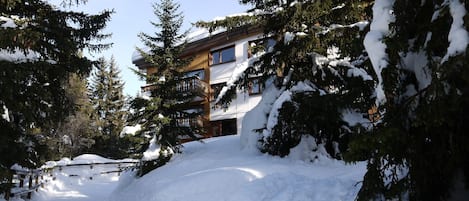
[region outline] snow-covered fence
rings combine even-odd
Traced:
[[[55,180],[57,174],[64,175],[70,177],[80,177],[92,180],[94,177],[106,174],[117,174],[118,177],[124,171],[138,167],[139,162],[135,160],[130,160],[128,161],[114,161],[104,162],[82,163],[61,164],[61,165],[48,166],[32,170],[23,168],[12,168],[7,183],[6,183],[9,187],[4,193],[5,200],[10,200],[10,198],[19,196],[28,199],[32,197],[32,192],[36,191],[51,179]]]
[[[18,196],[22,196],[26,195],[26,198],[30,199],[33,191],[37,191],[40,186],[42,185],[42,181],[44,170],[40,169],[32,170],[20,169],[20,170],[16,169],[11,171],[13,172],[9,175],[9,179],[8,184],[10,188],[5,193],[4,197],[7,201],[12,197]]]
[[[57,171],[61,172],[67,169],[67,168],[82,167],[90,170],[95,169],[95,171],[92,171],[92,174],[90,174],[90,171],[85,171],[89,174],[84,175],[79,172],[81,171],[76,171],[72,173],[69,173],[68,176],[75,177],[86,177],[92,180],[94,176],[99,176],[99,175],[116,173],[119,176],[121,172],[137,167],[139,163],[138,161],[119,161],[117,162],[105,162],[83,163],[76,163],[61,165],[57,165],[50,168],[51,176],[53,176],[52,172]]]

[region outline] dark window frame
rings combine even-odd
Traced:
[[[199,68],[201,69],[197,69],[184,72],[184,78],[189,78],[196,77],[201,80],[205,80],[205,69],[203,68]],[[191,74],[196,72],[200,72],[202,73],[202,77],[199,76],[201,75],[197,75],[195,74],[191,76],[188,76]]]
[[[225,119],[221,120],[213,121],[210,122],[210,126],[212,130],[212,134],[214,137],[219,136],[235,135],[238,134],[237,127],[237,119],[235,118],[231,119]]]
[[[224,86],[228,86],[226,82],[222,82],[220,83],[210,85],[210,97],[209,101],[213,104],[212,109],[222,109],[226,111],[228,109],[229,105],[230,104],[226,103],[220,104],[221,103],[214,104]],[[215,89],[213,88],[216,87]],[[235,97],[236,99],[236,94]]]
[[[248,58],[250,58],[259,51],[262,50],[266,51],[267,52],[269,48],[275,46],[276,42],[272,37],[268,37],[266,38],[262,38],[254,40],[248,41],[248,46],[247,50]],[[258,47],[257,47],[258,45],[262,45]],[[257,45],[252,45],[255,44]]]
[[[219,83],[210,85],[211,92],[210,97],[210,102],[214,102],[218,97],[219,94],[224,86],[228,85],[227,84],[226,82],[223,82]]]
[[[236,61],[236,52],[235,45],[231,45],[229,46],[211,51],[210,54],[209,61],[210,66],[223,64],[232,62]],[[233,49],[233,55],[232,59],[224,61],[223,62],[222,52],[230,49]],[[218,59],[218,62],[215,63],[214,60],[214,55],[217,55]]]
[[[249,78],[248,83],[248,90],[247,90],[249,95],[258,95],[263,93],[264,87],[263,83],[261,83],[261,81],[260,77],[252,77],[254,78]],[[254,86],[254,82],[257,82],[256,86],[255,84]],[[256,87],[256,89],[254,92],[254,87]]]

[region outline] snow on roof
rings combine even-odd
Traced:
[[[186,36],[185,41],[188,43],[192,43],[197,41],[202,40],[209,37],[226,31],[227,30],[223,28],[217,29],[216,30],[211,32],[206,28],[198,28],[194,31],[192,31]],[[142,57],[139,51],[137,50],[133,52],[132,57],[132,61],[134,62],[138,60],[142,59]],[[142,50],[146,52],[149,52],[150,49],[147,47],[143,47]],[[181,42],[177,43],[179,44],[183,43]]]
[[[212,35],[214,35],[226,31],[226,29],[218,29],[210,33],[208,29],[206,28],[198,28],[198,29],[194,31],[189,33],[186,38],[187,42],[190,43],[198,41],[209,37]]]
[[[191,30],[188,34],[185,39],[187,43],[192,43],[209,37],[226,31],[226,28],[219,28],[211,32],[206,28],[195,28],[194,32]],[[229,17],[246,16],[251,16],[261,12],[262,11],[258,11],[254,12],[248,12],[232,14],[226,16],[220,17],[216,17],[211,21],[219,21],[224,20]],[[142,57],[139,52],[140,51],[134,51],[132,55],[132,61],[134,62],[138,60],[142,59]],[[141,49],[147,52],[149,51],[148,47],[146,47]]]
[[[134,62],[138,60],[143,58],[139,51],[137,50],[135,50],[132,55],[131,60],[132,58],[132,62]],[[148,47],[144,47],[140,49],[144,50],[142,51],[149,52],[150,49]]]
[[[251,12],[247,13],[249,12],[242,12],[244,13],[239,13],[227,15],[227,16],[220,17],[216,17],[211,21],[221,21],[226,19],[227,18],[237,17],[244,16],[252,16],[255,14]]]

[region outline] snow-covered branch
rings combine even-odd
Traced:
[[[10,51],[8,50],[0,49],[0,61],[6,61],[16,63],[20,63],[33,62],[41,60],[42,57],[40,53],[34,51],[28,50],[22,50],[18,48],[14,48],[16,49]]]
[[[373,67],[378,79],[378,85],[376,88],[376,105],[382,105],[386,100],[383,87],[383,79],[381,73],[383,69],[387,67],[388,63],[387,61],[386,44],[381,40],[389,34],[389,24],[395,20],[394,16],[393,11],[394,0],[376,0],[372,8],[373,12],[373,19],[370,25],[370,30],[365,37],[364,41],[364,45],[367,52],[371,61]]]
[[[317,34],[319,34],[323,35],[329,33],[331,31],[338,29],[345,28],[349,28],[358,27],[360,31],[362,31],[369,25],[369,21],[360,21],[352,24],[346,25],[337,24],[333,24],[326,28],[324,27],[321,28],[323,29],[325,29]]]
[[[453,19],[453,22],[450,29],[448,37],[449,44],[447,52],[441,62],[442,63],[446,62],[450,56],[455,56],[464,53],[469,43],[469,34],[464,25],[464,17],[467,12],[463,4],[458,0],[450,0],[450,5],[449,3],[450,11],[451,15]]]

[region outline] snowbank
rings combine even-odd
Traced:
[[[263,91],[262,98],[260,101],[251,111],[247,112],[243,119],[242,124],[242,129],[240,138],[242,150],[253,152],[258,152],[257,144],[260,137],[259,133],[255,131],[259,129],[266,128],[268,121],[268,117],[269,112],[271,112],[273,105],[279,95],[280,96],[286,88],[278,89],[273,85],[273,80],[269,80],[266,84],[266,89]]]
[[[59,200],[82,201],[88,201],[107,200],[109,195],[117,186],[117,182],[120,178],[117,170],[123,167],[116,164],[96,165],[90,166],[86,165],[74,166],[66,166],[64,165],[99,163],[118,162],[123,161],[127,162],[136,160],[131,159],[115,160],[109,159],[93,154],[86,154],[76,157],[72,160],[68,158],[64,158],[58,161],[52,161],[47,163],[45,167],[49,166],[50,167],[60,165],[63,167],[53,169],[53,170],[44,176],[45,183],[44,187],[39,188],[38,192],[33,194],[31,201],[54,201]]]
[[[79,164],[103,163],[116,162],[134,162],[137,160],[133,159],[128,159],[116,160],[105,158],[101,156],[93,154],[83,154],[72,159],[65,157],[58,161],[49,161],[44,164],[41,168],[50,168],[56,166],[61,166]]]
[[[342,162],[325,158],[321,158],[319,163],[312,163],[299,160],[293,156],[288,158],[280,158],[253,152],[244,152],[239,144],[240,136],[228,136],[217,138],[207,139],[204,143],[194,142],[185,144],[184,153],[176,156],[166,165],[152,172],[141,178],[137,179],[131,175],[123,175],[117,187],[109,199],[115,201],[141,200],[152,201],[164,200],[169,201],[176,200],[207,201],[214,200],[253,201],[264,200],[315,201],[322,200],[326,201],[354,200],[360,188],[360,184],[366,169],[366,163],[358,163],[354,165],[347,165]]]

